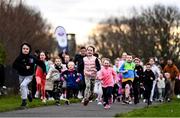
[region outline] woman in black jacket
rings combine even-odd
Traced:
[[[30,54],[31,50],[31,46],[27,43],[23,43],[21,46],[21,49],[20,54],[15,60],[13,64],[13,68],[18,71],[19,76],[20,90],[21,94],[22,102],[21,106],[24,107],[27,105],[27,97],[29,101],[32,102],[32,96],[28,89],[28,85],[32,80],[33,75],[35,71],[34,72],[35,66],[35,64],[39,65],[42,69],[45,75],[46,73],[46,68],[44,63],[31,55]]]

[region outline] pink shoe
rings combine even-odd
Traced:
[[[110,105],[107,105],[103,108],[106,109],[110,109]]]

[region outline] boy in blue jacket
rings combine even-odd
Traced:
[[[66,93],[67,91],[66,96],[67,99],[72,98],[72,97],[77,98],[79,86],[78,82],[82,79],[80,79],[80,75],[75,69],[75,65],[73,61],[70,61],[68,64],[68,70],[64,71],[61,76],[62,76],[61,79],[65,81],[66,81],[66,88],[67,86]]]

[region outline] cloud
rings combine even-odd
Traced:
[[[73,32],[77,34],[78,39],[83,39],[87,38],[87,35],[93,26],[103,19],[109,17],[109,16],[130,15],[129,13],[131,8],[133,7],[140,8],[141,6],[145,7],[155,5],[153,4],[161,3],[167,5],[178,5],[180,8],[180,1],[178,0],[124,0],[74,0],[25,0],[27,4],[37,7],[41,12],[44,18],[46,18],[50,24],[51,23],[54,27],[61,25],[65,27],[67,31],[73,33]]]

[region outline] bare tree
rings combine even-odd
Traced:
[[[48,51],[52,51],[56,45],[56,43],[53,39],[51,34],[50,33],[51,26],[45,22],[47,21],[43,19],[40,12],[35,9],[28,6],[21,2],[21,0],[1,0],[0,3],[0,39],[2,43],[5,48],[6,56],[6,64],[11,64],[14,59],[19,53],[20,46],[23,42],[27,42],[31,44],[33,49],[40,49]]]
[[[135,8],[134,11],[134,16],[130,18],[123,17],[119,18],[120,17],[114,18],[110,18],[102,22],[107,26],[99,30],[97,35],[96,31],[92,36],[91,36],[94,43],[98,47],[99,52],[110,57],[115,58],[113,57],[118,57],[120,52],[124,51],[146,59],[153,56],[154,57],[164,57],[165,59],[170,58],[174,58],[174,59],[177,63],[180,62],[180,39],[178,29],[179,27],[180,13],[178,8],[173,6],[168,6],[168,7],[161,5],[155,5],[155,6],[144,9],[143,8],[139,14]],[[114,50],[113,54],[107,52],[113,52]]]

